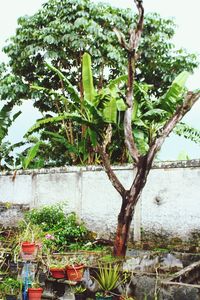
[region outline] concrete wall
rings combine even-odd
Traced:
[[[106,232],[108,233],[114,231],[121,202],[120,197],[111,184],[101,167],[66,167],[62,168],[21,171],[14,173],[0,173],[0,202],[7,202],[17,204],[31,205],[29,207],[37,207],[48,204],[48,205],[60,202],[67,202],[69,211],[75,211],[80,217],[84,219],[90,228],[99,232],[99,235]],[[140,226],[145,230],[154,231],[165,231],[170,234],[187,238],[189,232],[200,228],[200,198],[199,193],[200,171],[200,161],[191,161],[175,163],[168,162],[155,164],[149,175],[149,177],[141,198],[137,206],[132,226],[135,238],[139,240],[140,234]],[[123,167],[114,167],[116,173],[127,188],[130,186],[134,173],[130,166]],[[0,222],[3,223],[2,217]]]

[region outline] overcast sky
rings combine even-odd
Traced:
[[[173,41],[177,48],[182,47],[186,48],[188,51],[198,53],[200,56],[200,42],[199,38],[200,20],[199,16],[200,8],[200,0],[192,0],[188,1],[178,0],[143,0],[145,12],[156,12],[165,17],[174,17],[177,28],[175,37]],[[0,21],[0,50],[5,44],[5,40],[14,34],[17,24],[17,18],[24,15],[31,15],[37,11],[45,1],[43,0],[1,0]],[[171,136],[165,143],[159,158],[166,159],[176,159],[180,151],[184,150],[189,154],[190,158],[200,158],[200,146],[194,144],[190,142],[186,142],[184,139]],[[10,131],[10,140],[15,142],[22,138],[24,132],[34,123],[35,118],[39,117],[39,114],[31,112],[29,114],[32,104],[31,102],[26,102],[23,106],[23,115],[19,117],[14,127]],[[190,124],[200,129],[199,114],[200,116],[200,100],[185,118]],[[135,9],[134,2],[133,0],[112,0],[102,1],[94,0],[94,2],[106,2],[119,7],[130,7]],[[200,67],[193,76],[191,76],[188,82],[188,87],[191,89],[195,89],[200,87]],[[5,55],[0,52],[0,60],[2,61],[6,60]]]

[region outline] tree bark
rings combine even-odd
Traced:
[[[147,165],[147,156],[143,156],[145,157],[140,158],[137,169],[136,173],[135,178],[130,189],[131,190],[126,191],[125,195],[122,199],[122,203],[120,212],[118,216],[118,222],[115,241],[114,242],[114,247],[113,254],[116,256],[121,257],[125,257],[127,248],[127,244],[129,236],[130,231],[130,227],[134,212],[135,207],[140,197],[142,191],[147,179],[148,174],[151,168],[151,164]]]

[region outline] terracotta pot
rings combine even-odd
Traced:
[[[42,295],[43,289],[41,288],[28,288],[28,299],[31,300],[40,300]]]
[[[34,242],[33,243],[26,241],[27,242],[23,242],[21,245],[22,252],[25,254],[29,254],[30,255],[34,253],[36,249],[36,246]]]
[[[65,272],[64,268],[50,268],[50,272],[52,277],[54,278],[61,279],[61,278],[65,278]]]
[[[81,281],[83,276],[84,266],[85,265],[75,265],[71,266],[66,266],[67,279],[71,281]]]

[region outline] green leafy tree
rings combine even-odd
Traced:
[[[44,118],[36,123],[29,131],[30,133],[42,127],[47,124],[58,123],[64,120],[71,120],[80,124],[86,126],[85,130],[93,146],[101,157],[106,172],[111,182],[122,198],[122,203],[120,212],[118,218],[118,223],[114,248],[114,254],[118,256],[125,256],[129,232],[135,206],[139,198],[144,187],[155,156],[160,149],[165,139],[190,109],[200,96],[200,92],[187,92],[185,88],[185,83],[188,77],[189,73],[184,71],[178,75],[164,95],[155,98],[150,94],[148,97],[148,85],[142,84],[137,84],[134,80],[134,70],[136,55],[136,51],[140,38],[143,26],[143,7],[140,1],[135,1],[139,11],[139,19],[135,31],[131,33],[129,45],[125,40],[120,42],[127,49],[128,55],[128,64],[127,91],[125,100],[118,97],[119,89],[118,84],[127,78],[123,76],[109,82],[107,86],[100,91],[94,88],[91,67],[90,55],[86,53],[83,55],[82,66],[84,98],[81,101],[77,96],[77,91],[66,81],[66,90],[69,86],[70,100],[73,99],[74,111],[73,113],[64,112],[55,117]],[[119,126],[123,126],[125,142],[127,150],[134,164],[135,172],[135,177],[129,189],[125,188],[111,168],[110,153],[107,151],[108,145],[112,143],[112,131]],[[118,123],[118,111],[124,111],[124,121],[122,125]],[[144,97],[138,101],[137,94],[142,90]],[[54,68],[54,72],[61,75],[60,71]],[[36,89],[42,89],[35,86]]]
[[[48,93],[44,90],[29,89],[30,84],[41,86],[47,89],[60,90],[64,97],[68,99],[69,93],[63,87],[64,79],[44,64],[46,60],[53,66],[62,71],[64,76],[78,91],[83,100],[83,86],[81,70],[81,57],[86,50],[92,56],[94,81],[95,85],[99,91],[108,81],[126,73],[126,50],[120,46],[112,29],[117,28],[126,39],[132,29],[132,21],[135,17],[131,10],[114,8],[108,5],[95,4],[87,0],[49,0],[36,14],[30,17],[19,17],[16,35],[11,38],[9,44],[3,49],[9,58],[9,68],[6,74],[0,78],[1,84],[0,99],[12,99],[18,103],[23,99],[34,99],[34,105],[47,117],[65,111],[69,113],[74,110],[74,106],[52,93]],[[140,58],[136,63],[135,77],[137,81],[143,82],[152,86],[149,91],[152,95],[159,96],[165,92],[174,78],[183,70],[192,71],[197,65],[197,60],[195,54],[189,54],[184,50],[175,50],[174,46],[170,41],[175,31],[175,25],[172,20],[160,18],[158,14],[148,14],[145,19],[144,33],[139,47],[138,54]],[[63,120],[61,127],[56,124],[47,124],[40,137],[44,142],[37,154],[44,158],[45,166],[69,164],[100,163],[99,155],[94,154],[91,144],[85,136],[85,126],[73,123],[69,120]],[[112,134],[121,142],[110,145],[111,159],[112,163],[128,162],[129,157],[123,143],[123,129],[119,128]]]

